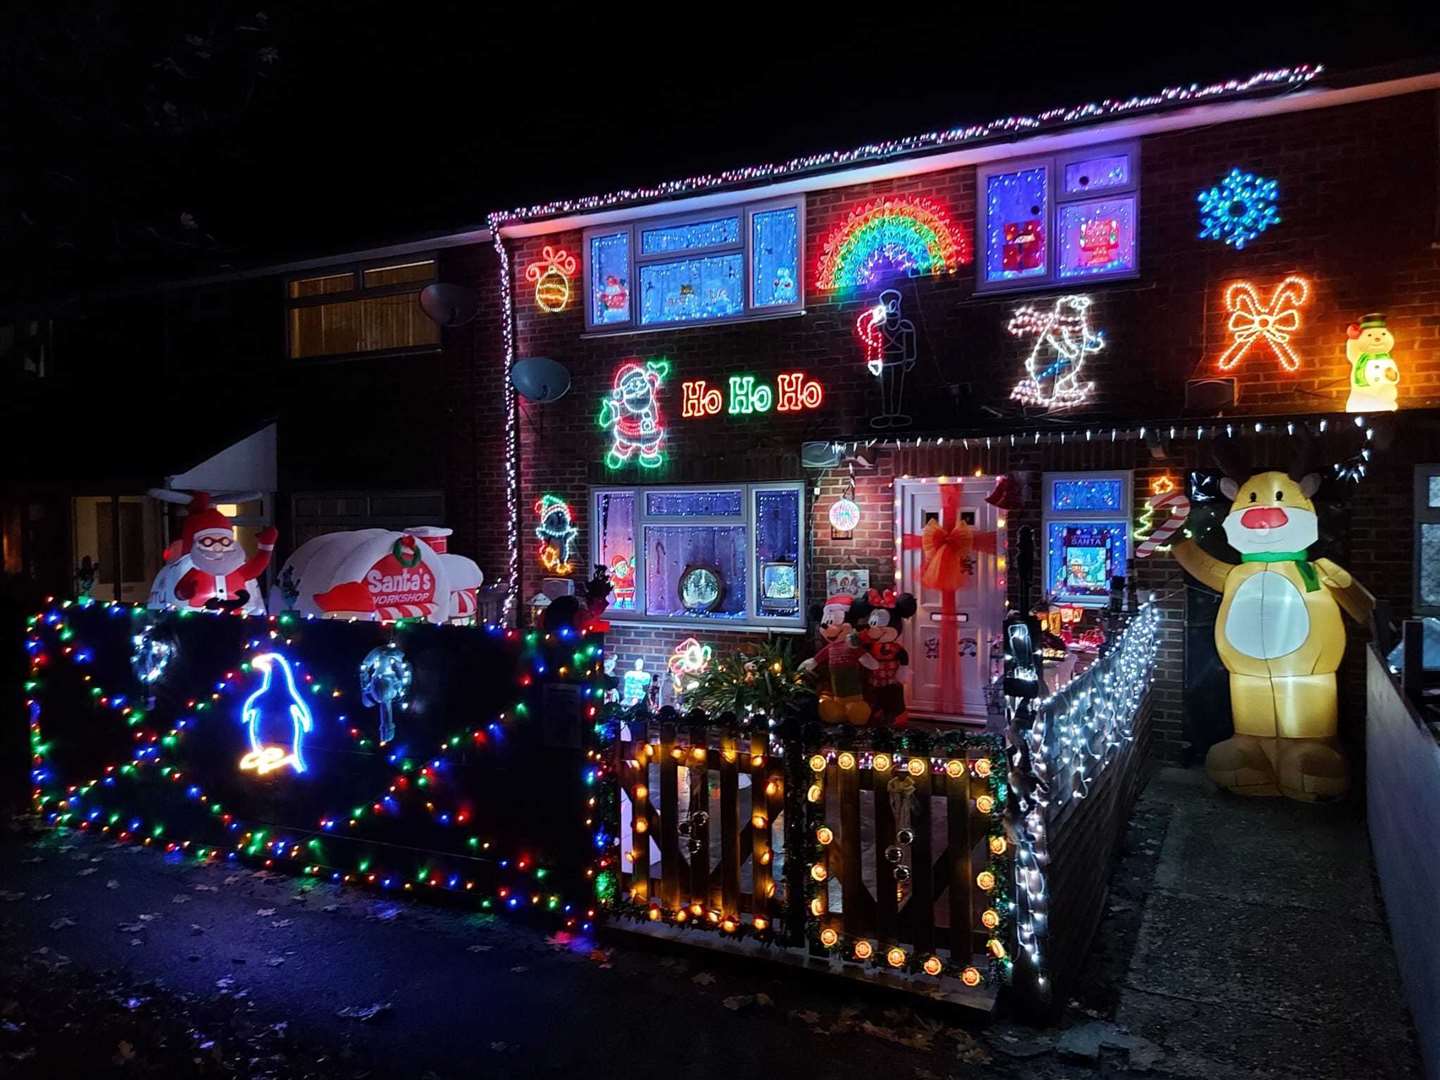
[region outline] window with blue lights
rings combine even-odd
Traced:
[[[587,328],[597,331],[637,329],[742,319],[802,310],[803,298],[804,201],[800,198],[738,206],[672,218],[588,229],[584,238]]]
[[[1107,604],[1113,577],[1126,576],[1130,547],[1132,476],[1127,472],[1045,473],[1043,480],[1043,528],[1045,593],[1049,602],[1097,607]]]
[[[977,292],[1015,290],[1054,284],[1136,276],[1138,272],[1138,205],[1139,159],[1138,144],[1130,143],[982,167],[977,172],[977,184],[982,196],[977,226],[981,256]]]
[[[784,482],[706,487],[605,488],[592,491],[592,560],[610,567],[615,594],[606,616],[614,621],[713,628],[804,628],[803,484]]]

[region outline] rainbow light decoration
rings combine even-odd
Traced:
[[[960,264],[970,262],[970,248],[965,236],[954,229],[945,210],[929,199],[886,197],[857,208],[825,239],[818,267],[817,288],[824,290],[849,290],[873,284],[887,273],[903,270],[912,276],[954,272]]]

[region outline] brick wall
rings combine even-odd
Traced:
[[[1228,282],[1252,278],[1264,293],[1289,272],[1306,275],[1314,287],[1293,343],[1305,361],[1299,373],[1286,373],[1262,350],[1235,370],[1241,395],[1235,414],[1312,413],[1343,409],[1348,387],[1344,326],[1365,311],[1384,310],[1396,337],[1405,409],[1440,406],[1440,254],[1434,248],[1436,160],[1433,96],[1422,94],[1159,135],[1141,142],[1140,279],[1093,286],[1093,325],[1106,333],[1107,346],[1086,363],[1097,388],[1093,404],[1060,416],[1022,415],[1007,395],[1022,371],[1024,349],[1004,328],[1014,308],[1055,294],[976,297],[973,265],[951,275],[898,281],[905,315],[916,325],[919,353],[905,400],[916,431],[941,432],[1008,425],[1078,430],[1066,446],[1010,447],[1006,438],[923,451],[873,448],[872,465],[854,477],[863,523],[850,540],[833,540],[825,514],[846,480],[843,470],[811,473],[810,596],[821,595],[825,569],[862,565],[881,587],[892,580],[894,477],[1019,472],[1032,477],[1030,501],[1009,518],[1012,546],[1020,526],[1039,526],[1039,474],[1045,470],[1132,468],[1138,502],[1156,472],[1213,466],[1208,440],[1178,442],[1158,461],[1141,444],[1083,439],[1083,424],[1132,423],[1183,415],[1185,380],[1211,374],[1229,339],[1222,296]],[[574,282],[576,300],[559,314],[540,311],[523,271],[547,243],[580,255],[578,230],[513,240],[517,352],[559,359],[574,377],[568,397],[547,406],[521,405],[522,508],[548,490],[568,498],[579,509],[579,552],[589,552],[587,487],[596,483],[677,483],[800,478],[801,441],[867,433],[877,395],[854,334],[854,319],[874,296],[835,297],[815,290],[815,265],[825,234],[857,204],[886,193],[921,194],[946,205],[958,228],[973,235],[975,180],[972,168],[813,193],[807,198],[806,313],[767,321],[604,336],[585,334],[582,282]],[[1410,463],[1430,455],[1427,431],[1416,416],[1362,485],[1326,493],[1342,510],[1328,521],[1328,550],[1386,600],[1408,608],[1411,583]],[[450,483],[475,492],[468,509],[454,503],[456,529],[474,535],[477,553],[503,541],[497,323],[492,312],[474,359],[452,366],[451,460],[464,475]],[[594,421],[617,366],[631,356],[669,358],[672,368],[663,400],[668,426],[666,463],[661,469],[609,471],[600,463],[609,440]],[[815,412],[681,419],[680,382],[700,378],[719,386],[734,372],[764,379],[802,370],[825,384],[825,401]],[[1243,251],[1198,238],[1197,191],[1218,181],[1234,164],[1278,181],[1283,221]],[[1185,580],[1171,561],[1156,558],[1137,567],[1139,588],[1157,593],[1165,611],[1165,636],[1153,703],[1156,752],[1173,757],[1181,751]],[[616,631],[610,642],[622,659],[644,654],[658,667],[688,630]],[[521,522],[525,598],[539,587],[528,511]],[[487,296],[495,297],[493,259],[487,251],[468,267]],[[1284,462],[1288,446],[1259,440],[1256,460]],[[1346,701],[1359,701],[1351,662],[1345,669]]]

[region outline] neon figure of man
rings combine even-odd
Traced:
[[[865,346],[867,370],[881,380],[882,412],[871,420],[872,427],[879,428],[908,426],[912,417],[900,412],[905,374],[916,365],[916,334],[913,322],[901,316],[901,295],[897,290],[888,289],[881,292],[875,305],[861,313],[856,325],[857,333]]]
[[[263,684],[247,698],[242,709],[242,722],[246,724],[251,750],[241,758],[240,769],[263,775],[289,765],[297,774],[308,771],[303,756],[303,737],[313,729],[313,717],[296,688],[292,668],[283,655],[272,652],[258,655],[252,661],[253,666],[263,673]],[[283,730],[287,721],[289,747],[266,741],[262,736],[261,725]],[[278,682],[274,678],[277,667],[284,677]]]

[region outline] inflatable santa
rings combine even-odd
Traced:
[[[152,586],[148,605],[152,608],[179,607],[228,610],[261,615],[267,612],[258,580],[268,566],[278,533],[272,526],[257,533],[258,550],[249,557],[237,539],[232,521],[210,503],[209,495],[198,492],[191,497],[180,537],[164,551],[165,563]]]

